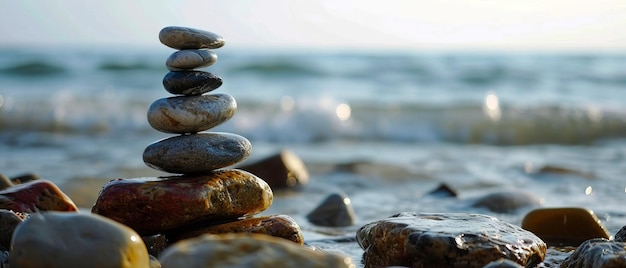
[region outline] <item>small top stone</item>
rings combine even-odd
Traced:
[[[176,49],[200,49],[205,48],[212,49],[216,49],[224,46],[225,42],[222,36],[208,31],[185,27],[174,26],[170,26],[162,29],[159,34],[159,39],[163,45]]]

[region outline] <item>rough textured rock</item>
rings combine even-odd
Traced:
[[[240,169],[248,171],[258,176],[263,179],[274,189],[278,189],[295,187],[307,184],[309,177],[308,171],[305,165],[302,161],[296,154],[289,150],[283,150],[278,153],[249,164],[241,166]]]
[[[206,175],[192,176],[177,176],[150,178],[116,179],[104,185],[91,212],[105,216],[127,225],[143,235],[150,235],[170,231],[179,227],[198,222],[205,222],[211,220],[217,221],[236,218],[249,215],[254,215],[268,208],[272,203],[273,195],[269,186],[262,180],[250,173],[240,170],[233,169],[210,172]]]
[[[165,250],[159,259],[163,268],[185,267],[190,268],[215,268],[226,267],[230,268],[259,267],[296,267],[301,268],[316,267],[351,268],[355,267],[350,258],[334,254],[312,250],[289,241],[271,236],[259,234],[226,234],[222,235],[206,235],[181,241],[171,246]]]
[[[626,226],[624,226],[614,235],[614,239],[615,241],[626,242]]]
[[[610,235],[595,214],[590,209],[571,207],[573,208],[545,208],[533,210],[526,215],[522,221],[521,228],[531,231],[543,240],[550,245],[567,246],[577,246],[581,243],[589,239],[596,238],[603,238],[608,239]]]
[[[191,226],[187,227],[183,227],[177,232],[166,234],[167,241],[172,242],[199,236],[205,234],[245,233],[254,233],[263,234],[286,239],[301,245],[305,242],[300,228],[294,219],[286,215],[272,215],[270,216],[261,216],[238,220],[221,224],[208,226],[196,227]]]
[[[501,260],[494,261],[489,263],[482,268],[522,268],[525,266],[522,266],[517,263],[507,259],[499,259]]]
[[[45,180],[35,180],[27,182],[0,191],[0,209],[5,209],[17,212],[32,213],[51,210],[58,211],[77,211],[77,208],[71,199],[67,196],[52,182]]]
[[[315,225],[335,227],[350,226],[354,224],[356,220],[356,217],[349,197],[343,193],[340,194],[336,193],[330,195],[324,200],[313,210],[306,216],[309,221]]]
[[[18,212],[18,213],[8,210],[0,209],[0,247],[5,250],[9,250],[10,248],[12,236],[16,228],[19,224],[23,222],[23,221],[27,215]]]
[[[9,262],[11,267],[89,267],[93,268],[106,267],[149,267],[149,256],[145,246],[138,234],[126,226],[100,216],[84,213],[43,212],[41,213],[33,214],[16,229],[13,237],[12,248]]]
[[[166,66],[169,70],[174,71],[182,71],[197,68],[207,67],[217,62],[217,54],[212,51],[204,49],[186,49],[184,50],[176,51],[169,56],[166,61]]]
[[[189,135],[184,135],[172,137],[155,142],[146,147],[143,154],[143,161],[150,167],[159,170],[171,173],[186,174],[199,174],[236,164],[246,159],[251,154],[251,143],[245,138],[236,134],[212,132],[213,133],[200,133]]]
[[[165,75],[162,82],[164,87],[169,93],[177,95],[200,95],[214,90],[220,87],[223,83],[222,78],[209,72],[199,71],[192,71],[176,72],[172,71]]]
[[[542,205],[542,200],[534,195],[529,193],[524,192],[510,191],[502,192],[491,193],[478,199],[473,205],[475,207],[482,207],[486,208],[491,211],[499,213],[513,213],[522,208],[533,207],[537,207]]]
[[[373,267],[397,265],[413,267],[481,267],[493,261],[505,258],[530,268],[543,260],[546,253],[546,244],[533,234],[519,227],[499,220],[490,216],[478,214],[454,213],[411,213],[405,212],[393,216],[387,219],[368,224],[360,228],[357,232],[357,242],[365,251],[363,257],[366,267]]]
[[[209,94],[211,95],[189,96],[179,96],[159,99],[153,102],[148,109],[147,116],[149,124],[155,129],[167,133],[175,133],[180,134],[191,133],[195,133],[207,130],[225,122],[231,118],[235,113],[237,109],[237,105],[235,100],[231,95],[225,94]]]
[[[560,267],[569,268],[579,268],[596,267],[611,268],[626,267],[626,243],[617,241],[612,241],[602,238],[594,238],[596,239],[591,239],[584,242],[562,262]]]
[[[203,49],[201,48],[216,49],[225,45],[225,41],[223,37],[215,33],[203,30],[186,27],[174,26],[169,26],[162,29],[159,33],[159,39],[162,44],[175,49]]]

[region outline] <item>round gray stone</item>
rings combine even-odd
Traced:
[[[162,29],[159,33],[159,39],[163,45],[176,49],[201,49],[203,48],[216,49],[224,46],[225,42],[224,38],[217,34],[208,31],[186,27],[170,26]]]
[[[147,117],[149,124],[155,129],[167,133],[176,133],[180,134],[201,132],[214,127],[228,120],[235,114],[237,107],[235,99],[231,95],[225,94],[210,94],[212,95],[189,96],[179,96],[159,99],[152,103],[148,110]]]
[[[211,132],[177,136],[161,140],[153,143],[146,147],[143,154],[143,161],[150,167],[159,170],[171,173],[184,174],[194,174],[203,173],[236,164],[246,159],[251,154],[251,144],[246,138],[232,133]]]
[[[166,66],[169,70],[174,71],[181,71],[205,67],[212,65],[217,62],[217,54],[212,51],[204,49],[186,49],[184,50],[176,51],[169,56],[166,61]]]
[[[222,85],[222,78],[209,72],[199,71],[171,71],[164,76],[163,83],[164,88],[170,93],[177,95],[200,95],[209,92],[218,88]]]

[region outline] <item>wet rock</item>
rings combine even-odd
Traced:
[[[483,197],[478,199],[473,205],[475,207],[481,207],[489,209],[491,211],[499,213],[513,213],[522,208],[531,207],[536,207],[542,205],[542,200],[535,196],[529,193],[512,191],[505,192],[498,192],[489,194]]]
[[[276,154],[270,156],[253,163],[241,166],[240,169],[248,171],[258,176],[264,180],[274,189],[278,189],[295,187],[307,184],[309,177],[308,171],[305,165],[297,155],[291,151],[285,149]]]
[[[14,185],[13,184],[11,180],[9,178],[2,174],[0,174],[0,190],[2,190],[10,187]]]
[[[273,215],[269,216],[262,216],[233,221],[221,224],[201,227],[184,227],[180,230],[166,235],[168,242],[172,243],[181,240],[199,236],[205,234],[245,233],[254,233],[263,234],[286,239],[296,243],[302,245],[304,241],[303,235],[299,226],[292,218],[286,215]]]
[[[147,113],[148,122],[153,128],[162,132],[183,134],[188,133],[195,133],[207,130],[225,122],[231,118],[235,113],[237,109],[236,101],[231,95],[225,94],[209,94],[211,95],[191,96],[179,96],[159,99],[153,102],[150,106]]]
[[[10,178],[13,184],[19,184],[29,182],[35,180],[39,180],[42,178],[37,175],[32,173],[28,173],[24,174],[13,177]]]
[[[485,268],[522,268],[525,266],[522,266],[515,262],[507,259],[502,259],[495,261],[491,262],[484,266],[482,267]]]
[[[162,29],[159,33],[159,39],[162,44],[175,49],[203,49],[201,48],[216,49],[225,45],[225,41],[223,37],[215,33],[203,30],[186,27],[174,26],[169,26]]]
[[[180,50],[173,53],[167,58],[166,62],[166,66],[169,70],[174,71],[181,71],[193,69],[198,68],[207,67],[217,62],[217,54],[212,51],[204,49],[187,49],[183,50]]]
[[[560,267],[572,268],[601,267],[607,268],[614,267],[626,267],[626,243],[617,241],[612,241],[602,238],[594,238],[596,239],[591,239],[584,242],[562,262]]]
[[[158,257],[164,250],[169,244],[169,242],[165,236],[166,235],[158,234],[157,235],[147,236],[143,236],[142,239],[147,248],[148,252],[151,256],[155,256]]]
[[[626,242],[626,226],[624,226],[615,234],[614,239],[615,241]]]
[[[17,212],[32,213],[51,210],[58,211],[79,211],[71,199],[67,196],[52,182],[45,180],[34,180],[11,187],[0,191],[0,209],[5,209]]]
[[[577,246],[581,243],[589,239],[596,238],[603,238],[607,239],[611,236],[595,214],[589,209],[573,207],[569,208],[544,208],[531,211],[523,218],[521,226],[537,235],[549,245],[562,246]]]
[[[125,226],[109,219],[96,215],[84,213],[43,212],[32,215],[18,226],[13,237],[12,248],[9,262],[11,267],[90,267],[94,268],[103,267],[149,267],[149,257],[145,246],[137,233]]]
[[[218,221],[256,214],[268,208],[272,203],[273,195],[269,186],[262,180],[250,173],[241,170],[231,169],[210,172],[206,175],[192,176],[175,176],[151,178],[117,179],[104,185],[91,212],[108,217],[127,225],[143,235],[150,235],[169,231],[193,223],[214,220]]]
[[[511,260],[524,266],[531,267],[543,261],[546,251],[546,244],[535,235],[519,227],[486,215],[459,213],[413,213],[405,212],[393,216],[387,219],[368,224],[360,228],[357,232],[357,242],[365,251],[363,257],[366,267],[374,267],[396,265],[400,265],[412,267],[481,267],[491,262],[504,258]]]
[[[457,197],[458,195],[457,191],[448,185],[444,183],[442,183],[435,189],[429,192],[428,191],[428,195],[442,197]]]
[[[213,170],[236,164],[246,159],[251,154],[251,144],[245,137],[230,133],[207,132],[190,135],[182,135],[168,138],[152,143],[145,148],[143,155],[143,160],[149,167],[159,170],[171,173],[186,174],[197,174],[209,172]]]
[[[18,212],[18,213],[8,210],[0,209],[0,247],[5,250],[9,250],[11,243],[11,239],[15,229],[20,223],[22,223],[26,215]]]
[[[184,240],[174,244],[165,250],[159,259],[163,268],[185,267],[190,268],[211,267],[215,268],[226,267],[230,268],[237,267],[296,267],[300,268],[315,267],[332,267],[336,268],[347,267],[355,267],[350,258],[335,254],[312,250],[289,241],[271,236],[259,234],[226,234],[222,235],[205,235],[195,238]]]
[[[165,75],[162,82],[164,87],[169,93],[177,95],[189,95],[187,96],[200,95],[212,91],[220,87],[223,83],[222,78],[209,72],[199,71],[192,71],[176,72],[172,71]]]
[[[306,216],[309,221],[314,224],[319,226],[340,227],[353,225],[356,221],[356,217],[350,200],[348,196],[342,193],[342,194],[335,193],[330,195],[323,201],[312,211]]]

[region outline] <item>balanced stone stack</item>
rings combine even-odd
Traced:
[[[205,94],[222,86],[222,78],[211,73],[194,69],[210,66],[218,60],[213,50],[221,47],[226,43],[222,37],[212,32],[182,27],[165,27],[159,34],[160,41],[166,46],[177,49],[165,62],[170,72],[165,75],[163,82],[165,89],[176,96],[155,100],[148,109],[148,122],[155,129],[175,136],[151,143],[143,152],[143,160],[149,167],[177,175],[149,178],[116,179],[103,186],[92,212],[108,217],[131,227],[143,236],[163,234],[171,241],[205,233],[239,232],[262,233],[285,238],[301,244],[303,240],[300,229],[293,219],[285,215],[251,217],[268,208],[273,201],[273,194],[267,183],[250,172],[224,168],[241,162],[247,158],[251,151],[251,144],[245,137],[230,133],[206,131],[230,119],[237,109],[235,99],[227,94]]]

